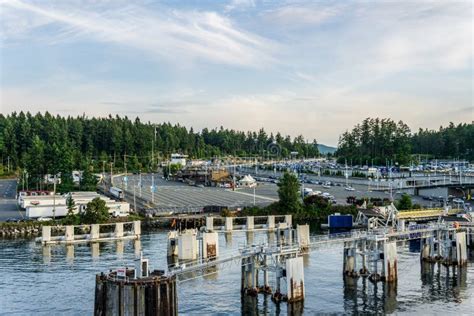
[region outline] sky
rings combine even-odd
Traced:
[[[14,111],[49,112],[56,114],[97,116],[122,115],[156,123],[171,122],[196,129],[223,127],[241,130],[257,130],[262,127],[269,131],[296,136],[302,134],[307,140],[336,146],[339,135],[367,117],[382,117],[405,121],[415,132],[419,127],[435,129],[448,124],[474,121],[474,46],[473,33],[474,8],[471,0],[290,1],[248,0],[211,1],[91,0],[0,0],[0,109],[4,115]]]

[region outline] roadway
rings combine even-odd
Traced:
[[[16,179],[0,179],[0,222],[5,221],[10,218],[24,218],[24,211],[19,211],[17,205],[16,195],[17,181]]]

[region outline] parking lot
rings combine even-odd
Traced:
[[[250,206],[254,204],[254,189],[246,187],[238,188],[236,190],[213,187],[202,187],[190,186],[180,182],[174,181],[166,181],[160,175],[155,175],[153,182],[150,174],[144,174],[141,178],[141,197],[149,201],[154,200],[155,205],[154,209],[161,211],[195,211],[209,205],[225,206],[233,208],[239,207]],[[367,185],[353,185],[355,191],[347,191],[343,185],[326,188],[318,184],[308,184],[304,183],[304,188],[310,188],[316,191],[327,192],[333,196],[338,204],[346,204],[346,200],[348,196],[379,198],[390,198],[389,192],[375,191],[368,191]],[[255,190],[255,205],[263,206],[278,201],[277,184],[269,182],[259,182]],[[116,177],[114,181],[115,185],[122,188],[132,194],[135,186],[135,195],[140,198],[140,184],[138,175],[130,175],[125,182],[124,177]],[[426,201],[419,197],[412,197],[413,202],[425,206],[437,206],[431,201]],[[394,199],[398,198],[403,194],[393,189],[392,194]],[[155,193],[151,192],[152,183],[155,183]]]
[[[344,186],[331,186],[330,188],[326,188],[321,185],[311,184],[304,184],[304,188],[310,188],[314,191],[326,192],[333,196],[338,204],[346,204],[347,197],[351,196],[355,196],[358,198],[390,198],[389,192],[373,191],[368,192],[368,187],[364,185],[353,185],[354,191],[347,191]],[[259,183],[256,189],[257,194],[264,196],[269,196],[278,199],[278,194],[277,192],[278,188],[276,184],[266,182],[264,183]],[[425,206],[432,206],[430,202],[416,196],[412,196],[412,202]],[[399,199],[402,193],[393,190],[392,193],[394,199]],[[240,191],[249,193],[253,193],[253,188],[241,188]]]
[[[135,195],[143,198],[149,201],[154,201],[155,209],[165,211],[181,211],[202,209],[205,206],[213,205],[220,206],[225,206],[233,208],[249,206],[254,204],[254,198],[253,191],[251,192],[212,187],[202,187],[190,186],[180,182],[172,181],[167,181],[156,175],[153,181],[151,175],[142,175],[142,184],[140,184],[138,175],[128,176],[127,181],[123,181],[123,177],[115,177],[114,184],[128,192],[133,194],[135,186]],[[266,205],[276,201],[278,197],[273,194],[256,194],[255,199],[255,205]],[[155,193],[152,193],[151,187],[154,181],[155,187]]]
[[[17,202],[15,198],[16,194],[16,189],[17,183],[16,179],[1,179],[0,182],[0,222],[5,221],[10,218],[24,218],[24,211],[19,211],[17,206]]]

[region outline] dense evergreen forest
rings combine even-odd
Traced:
[[[89,118],[85,116],[75,117],[66,117],[54,116],[47,112],[34,115],[21,112],[5,116],[0,114],[0,151],[4,168],[9,164],[11,170],[26,169],[32,178],[41,175],[91,167],[96,171],[102,170],[103,162],[114,163],[114,168],[123,169],[125,158],[128,171],[147,170],[151,167],[152,146],[155,165],[172,153],[188,154],[192,158],[209,158],[223,155],[246,156],[258,155],[273,158],[281,158],[289,156],[291,151],[296,151],[303,157],[313,157],[318,155],[316,140],[308,144],[302,136],[295,137],[267,134],[262,128],[257,132],[247,132],[224,129],[204,129],[199,132],[177,125],[166,123],[161,124],[143,123],[138,117],[133,121],[126,117]]]
[[[27,170],[32,182],[37,180],[43,175],[80,169],[99,172],[105,164],[107,171],[111,162],[115,169],[123,170],[125,159],[128,171],[147,170],[151,168],[152,146],[155,165],[173,153],[182,153],[194,158],[209,158],[227,155],[244,157],[255,156],[262,156],[270,158],[286,158],[294,151],[298,152],[300,157],[313,157],[318,155],[316,139],[309,143],[301,136],[296,137],[268,134],[262,129],[257,132],[247,132],[224,129],[204,129],[198,132],[181,126],[168,123],[154,124],[119,116],[100,118],[52,116],[49,112],[34,114],[19,112],[5,116],[0,114],[0,150],[3,172],[9,167],[9,171]],[[336,154],[340,162],[348,161],[354,164],[371,164],[384,165],[388,161],[401,164],[408,164],[415,154],[429,155],[438,158],[456,158],[474,161],[474,124],[451,124],[447,127],[441,127],[438,131],[421,129],[415,133],[411,133],[410,128],[401,121],[397,123],[389,119],[368,118],[340,136],[338,149]]]
[[[410,129],[403,121],[395,122],[390,119],[366,118],[362,123],[358,124],[350,131],[344,132],[340,137],[336,154],[339,162],[350,161],[354,164],[368,164],[383,165],[387,163],[404,165],[417,160],[412,155],[422,155],[429,158],[464,159],[474,162],[474,124],[462,124],[456,125],[452,123],[447,127],[440,127],[439,131],[422,129],[415,133],[411,133]]]

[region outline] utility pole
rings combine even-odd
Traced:
[[[134,193],[133,197],[135,198],[133,198],[134,204],[134,210],[136,213],[136,186],[134,182],[134,189],[133,193]]]
[[[153,125],[154,135],[152,141],[152,145],[151,162],[151,167],[153,171],[154,167],[153,169],[154,159],[154,144],[156,141],[156,126]]]
[[[236,181],[235,176],[236,168],[235,163],[234,161],[233,170],[233,191],[235,191]]]
[[[152,203],[154,203],[154,193],[155,189],[154,184],[154,173],[152,173],[152,191],[151,189],[152,193]]]
[[[55,221],[55,215],[56,209],[55,211],[56,199],[56,175],[54,175],[53,192],[53,221]]]
[[[139,186],[140,184],[139,188],[139,192],[141,198],[142,196],[142,178],[141,169],[139,172]]]
[[[124,155],[124,163],[125,175],[127,175],[127,171],[126,158],[126,152]]]
[[[106,183],[105,178],[105,161],[102,161],[103,165],[102,163],[102,179],[104,182],[105,183]]]
[[[253,190],[253,204],[255,207],[256,201],[256,183],[254,183]]]
[[[113,184],[113,162],[110,162],[110,185],[112,188]]]
[[[10,171],[10,156],[8,156],[7,159],[7,170],[9,174]],[[2,162],[3,164],[3,161]]]

